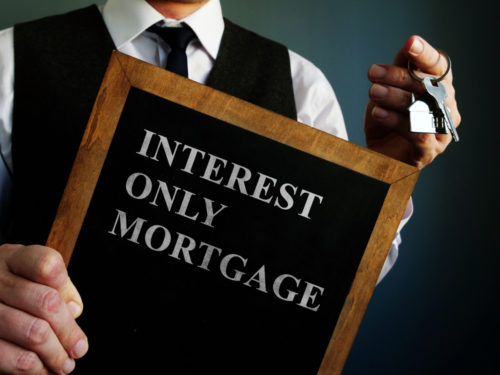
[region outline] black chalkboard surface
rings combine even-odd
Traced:
[[[344,148],[352,145],[236,99],[228,114],[227,96],[120,54],[114,55],[100,94],[49,240],[61,249],[65,240],[74,251],[68,270],[86,305],[79,323],[88,335],[91,349],[78,364],[77,373],[254,374],[302,374],[339,373],[357,329],[357,316],[362,315],[418,172],[398,162],[369,154],[367,167],[355,160],[354,168],[327,160],[290,143],[232,123],[234,115],[279,129],[279,134],[287,136],[297,129],[303,143],[341,142]],[[186,85],[191,102],[208,95],[223,106],[222,115],[187,104],[177,97],[180,85]],[[62,239],[60,226],[76,229],[70,240]],[[156,90],[151,77],[158,74],[169,79]],[[110,122],[115,124],[108,138],[96,134]],[[95,145],[105,151],[88,154]],[[139,71],[136,85],[130,73]],[[348,151],[333,148],[331,154]],[[115,87],[117,95],[110,94],[110,87]],[[369,152],[355,147],[355,153]],[[74,214],[75,206],[84,212]]]

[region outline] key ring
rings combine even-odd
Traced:
[[[444,74],[438,78],[434,78],[431,80],[434,84],[435,83],[442,81],[446,76],[449,72],[451,68],[451,60],[449,56],[443,51],[441,50],[437,50],[440,54],[440,56],[446,57],[448,65],[446,70]],[[410,60],[408,62],[408,69],[410,76],[414,79],[419,82],[423,82],[424,78],[420,77],[414,72],[412,64]]]

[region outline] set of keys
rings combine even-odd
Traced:
[[[412,78],[422,83],[425,91],[417,100],[412,93],[412,103],[408,109],[410,116],[410,129],[412,132],[425,133],[444,134],[451,133],[452,137],[455,142],[459,142],[459,137],[448,109],[446,105],[446,100],[447,94],[445,86],[441,82],[451,69],[451,59],[445,54],[448,62],[448,66],[446,72],[442,76],[437,78],[433,77],[419,77],[412,68],[410,62],[408,65],[408,70]]]

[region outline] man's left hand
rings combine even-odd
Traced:
[[[419,75],[430,75],[438,77],[445,73],[448,63],[445,57],[419,36],[411,36],[396,56],[393,65],[387,65],[379,64],[371,66],[368,72],[368,78],[373,83],[369,91],[370,100],[367,106],[365,117],[365,132],[367,147],[371,149],[417,167],[422,168],[430,163],[434,158],[445,150],[452,138],[450,134],[436,134],[410,133],[408,109],[412,102],[411,93],[415,93],[417,97],[424,92],[423,85],[411,77],[408,71],[408,60],[414,66],[420,69]],[[446,104],[449,109],[454,125],[458,126],[461,121],[455,98],[455,90],[452,84],[452,74],[451,69],[442,82],[446,88],[447,94]]]

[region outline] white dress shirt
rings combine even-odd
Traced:
[[[188,24],[199,39],[191,41],[186,50],[189,78],[200,83],[205,83],[217,57],[224,29],[224,24],[221,7],[219,0],[211,0],[198,10],[182,20],[166,19],[144,0],[108,0],[104,6],[100,8],[105,23],[116,47],[119,51],[158,66],[165,67],[170,47],[156,34],[146,31],[151,26],[161,21],[170,27],[183,22]],[[341,110],[333,89],[321,71],[313,64],[296,53],[289,51],[292,81],[298,121],[347,140],[347,135]],[[12,115],[14,95],[14,66],[13,27],[0,32],[0,150],[7,165],[0,160],[0,203],[7,195],[10,185],[8,170],[12,171],[11,141],[12,127]],[[394,241],[379,280],[387,273],[396,260],[401,239],[398,233]],[[412,211],[410,204],[399,229],[406,223]]]

